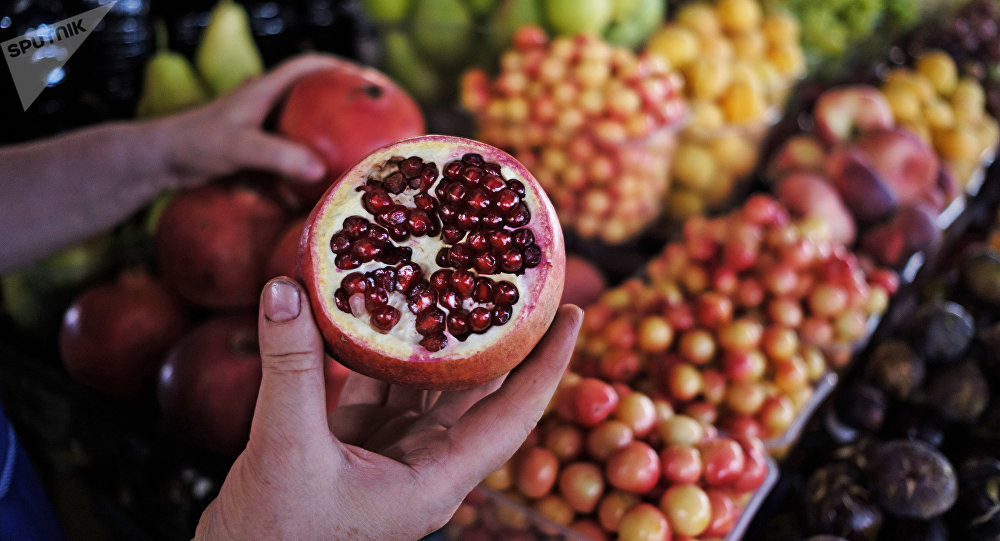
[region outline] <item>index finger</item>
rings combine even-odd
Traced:
[[[330,55],[312,53],[297,57],[285,62],[260,78],[242,87],[236,91],[234,98],[242,103],[242,111],[254,122],[262,122],[280,98],[298,81],[304,77],[315,72],[341,67],[354,64],[346,60]]]

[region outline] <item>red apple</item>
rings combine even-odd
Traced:
[[[854,85],[829,90],[820,95],[814,109],[814,117],[817,131],[824,140],[829,143],[851,140],[858,134],[880,129],[892,128],[895,123],[891,107],[881,92],[876,88],[865,85]]]
[[[778,200],[786,206],[790,212],[798,216],[811,216],[828,225],[832,238],[845,244],[853,242],[856,232],[854,220],[835,189],[822,175],[808,172],[793,172],[784,177],[777,186],[776,193]]]

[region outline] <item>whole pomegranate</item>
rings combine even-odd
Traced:
[[[382,146],[399,140],[425,134],[425,125],[421,110],[408,94],[382,73],[373,69],[346,63],[341,67],[305,77],[292,88],[281,114],[278,127],[280,133],[310,146],[324,158],[328,169],[327,181],[312,185],[295,184],[294,189],[310,202],[316,201],[331,183],[350,167],[370,152]]]
[[[306,219],[304,216],[290,222],[285,228],[274,248],[266,266],[266,275],[270,278],[278,276],[295,276],[296,255]]]
[[[168,425],[175,433],[207,449],[229,456],[238,455],[246,445],[262,374],[257,338],[257,318],[255,313],[245,312],[213,318],[199,325],[173,346],[159,372],[157,383],[157,398]]]
[[[187,312],[179,300],[160,282],[141,269],[130,269],[122,272],[115,281],[94,286],[81,293],[65,312],[59,336],[59,349],[64,366],[72,377],[78,381],[111,396],[124,399],[136,397],[151,380],[167,349],[184,331],[188,322]]]
[[[456,137],[424,136],[395,143],[377,150],[342,175],[312,211],[303,234],[297,268],[310,294],[315,317],[332,355],[351,369],[379,379],[422,388],[463,388],[486,382],[508,371],[530,352],[552,321],[563,289],[565,258],[563,238],[551,204],[531,174],[511,156],[488,145]]]
[[[225,181],[185,190],[172,199],[160,218],[155,235],[155,250],[164,281],[188,301],[200,307],[219,309],[249,307],[257,305],[260,290],[268,278],[266,264],[287,218],[285,211],[279,203],[253,186],[235,181]]]

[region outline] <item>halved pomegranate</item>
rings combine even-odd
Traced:
[[[533,176],[510,155],[483,143],[457,137],[423,136],[395,143],[377,150],[343,174],[321,199],[307,221],[298,255],[298,272],[309,291],[315,316],[331,354],[353,370],[390,382],[422,388],[457,389],[484,383],[510,370],[531,351],[551,323],[559,303],[564,281],[565,255],[562,233],[553,207]]]

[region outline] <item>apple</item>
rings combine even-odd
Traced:
[[[883,218],[895,210],[898,205],[897,197],[874,168],[867,155],[852,145],[841,145],[832,150],[826,159],[826,171],[844,204],[860,222],[870,222]]]
[[[826,158],[826,151],[821,141],[811,135],[798,135],[788,139],[774,154],[767,167],[767,177],[775,181],[791,171],[802,171],[823,172]]]
[[[775,192],[778,200],[788,208],[791,213],[800,216],[811,216],[826,224],[833,239],[846,244],[852,243],[856,234],[856,228],[854,220],[835,189],[824,176],[817,173],[805,172],[794,172],[785,176],[778,184]]]
[[[832,144],[853,139],[856,135],[879,129],[890,129],[895,125],[894,116],[888,102],[878,89],[865,85],[852,85],[829,90],[820,95],[814,107],[816,130],[825,141]]]

